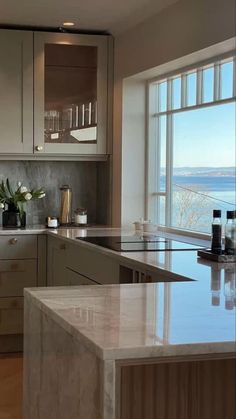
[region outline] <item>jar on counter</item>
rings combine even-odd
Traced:
[[[85,226],[83,225],[87,225],[87,210],[84,208],[79,208],[75,210],[75,224]]]
[[[72,192],[71,188],[67,185],[63,185],[60,189],[61,193],[61,205],[60,216],[59,220],[61,225],[70,225],[71,223],[71,217],[72,197]]]
[[[59,221],[57,217],[53,216],[48,216],[46,219],[46,226],[49,228],[58,228],[59,226]]]

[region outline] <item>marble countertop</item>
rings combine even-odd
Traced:
[[[63,228],[56,230],[47,230],[48,234],[78,245],[87,247],[116,258],[125,265],[139,267],[158,273],[158,281],[169,279],[173,282],[162,282],[151,284],[114,285],[48,288],[26,290],[24,294],[49,315],[68,332],[79,339],[102,359],[117,359],[168,356],[231,353],[235,350],[235,329],[236,325],[235,308],[235,292],[236,264],[219,264],[200,260],[197,256],[197,251],[155,252],[135,252],[129,253],[112,251],[92,244],[77,240],[76,237],[126,234],[132,236],[135,231],[105,228],[74,229]],[[207,246],[209,242],[165,234],[170,238],[177,239]],[[187,277],[191,281],[184,281]]]
[[[19,229],[21,228],[6,228],[0,227],[0,236],[3,235],[21,235],[44,234],[46,233],[48,229],[43,225],[34,225],[30,226],[30,225],[25,228]]]
[[[229,269],[223,284],[221,284],[220,291],[215,290],[218,286],[210,280],[201,279],[197,281],[147,284],[140,284],[96,286],[64,287],[25,289],[25,297],[35,304],[65,330],[74,337],[78,339],[101,359],[125,359],[150,358],[170,356],[212,355],[221,353],[230,354],[234,352],[236,348],[235,342],[236,324],[235,310],[231,304],[231,309],[226,309],[228,303],[227,298],[234,293],[235,273]],[[225,303],[217,305],[216,296],[217,292],[220,299],[224,299]],[[212,284],[215,293],[212,294]]]
[[[75,229],[61,228],[57,230],[48,230],[48,234],[63,240],[83,247],[92,249],[102,254],[108,255],[117,260],[124,265],[131,268],[135,266],[136,269],[147,269],[151,272],[164,275],[167,273],[169,278],[171,277],[180,279],[184,277],[192,279],[198,279],[199,275],[206,277],[209,277],[211,272],[211,264],[198,264],[197,251],[181,252],[120,252],[109,249],[90,243],[81,240],[77,240],[78,237],[88,237],[93,236],[97,237],[102,236],[118,236],[123,235],[132,237],[136,234],[134,230],[129,228],[125,229],[113,228],[89,228],[85,229],[81,228]],[[190,237],[165,233],[161,231],[157,231],[154,233],[150,233],[175,240],[179,240],[188,243],[201,245],[205,247],[209,246],[210,242],[206,240],[194,239]],[[217,268],[222,269],[224,265],[220,264]],[[213,263],[214,267],[218,264]]]

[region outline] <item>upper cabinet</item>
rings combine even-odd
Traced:
[[[107,118],[108,76],[107,72],[108,56],[108,36],[100,36],[50,33],[37,32],[34,37],[34,54],[35,60],[34,87],[34,140],[36,153],[57,154],[106,154]]]
[[[8,154],[15,153],[33,153],[33,145],[32,141],[33,137],[33,36],[32,32],[0,30],[0,124],[0,152]]]
[[[107,145],[108,131],[110,126],[109,119],[111,89],[109,69],[110,58],[109,54],[110,36],[81,35],[62,33],[32,32],[0,30],[0,85],[1,89],[0,102],[1,109],[0,120],[1,137],[0,142],[0,151],[1,155],[12,154],[32,154],[36,156],[68,156],[105,155],[108,151]]]

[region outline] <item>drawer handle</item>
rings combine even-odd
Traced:
[[[11,245],[15,245],[18,241],[18,239],[17,238],[13,238],[9,240],[9,242]]]

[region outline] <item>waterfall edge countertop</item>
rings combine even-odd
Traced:
[[[176,356],[227,354],[235,354],[235,328],[236,324],[235,311],[211,305],[211,294],[208,288],[210,282],[203,280],[196,281],[167,283],[117,285],[62,287],[25,289],[25,297],[27,306],[32,305],[54,321],[68,333],[103,360],[149,358]]]

